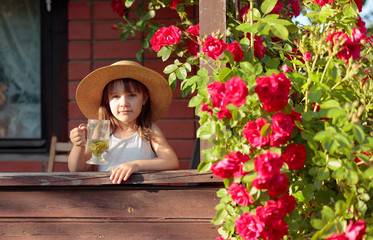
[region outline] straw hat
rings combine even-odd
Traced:
[[[144,84],[149,91],[152,117],[152,121],[155,122],[166,113],[170,105],[172,96],[172,92],[167,82],[163,76],[158,73],[135,62],[123,60],[123,61],[116,62],[111,65],[99,68],[100,69],[95,70],[86,76],[79,84],[76,91],[76,99],[79,107],[83,114],[89,119],[98,119],[98,111],[101,101],[103,91],[105,86],[111,81],[124,78],[130,78],[138,81]]]

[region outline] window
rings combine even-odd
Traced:
[[[66,75],[67,55],[67,1],[54,1],[49,12],[45,0],[1,0],[0,5],[0,97],[0,153],[8,152],[46,152],[51,133],[63,138],[67,129],[67,79]]]

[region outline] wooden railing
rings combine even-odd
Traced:
[[[81,173],[0,173],[0,239],[147,239],[191,239],[195,240],[204,239],[214,239],[218,236],[217,227],[210,223],[215,214],[215,206],[219,200],[215,192],[222,187],[222,180],[215,178],[211,173],[200,174],[193,170],[177,170],[175,171],[145,172],[133,174],[128,181],[119,185],[112,185],[108,173],[85,172]]]

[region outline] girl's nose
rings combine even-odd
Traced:
[[[120,105],[123,106],[127,106],[128,104],[128,102],[126,96],[121,96],[120,101]]]

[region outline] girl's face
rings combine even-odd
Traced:
[[[123,81],[116,81],[110,85],[108,91],[108,97],[110,109],[114,117],[115,117],[119,120],[127,125],[132,125],[136,123],[136,120],[142,110],[143,104],[144,106],[148,98],[148,95],[143,93],[140,89],[135,89],[133,85],[125,86]]]

